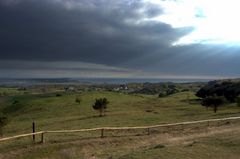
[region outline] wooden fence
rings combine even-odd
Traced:
[[[104,137],[104,131],[107,130],[130,130],[143,129],[147,130],[148,135],[150,135],[151,129],[155,128],[168,127],[181,126],[183,130],[184,129],[184,125],[196,124],[205,123],[209,126],[210,123],[213,122],[218,122],[222,121],[229,122],[229,124],[232,120],[236,120],[240,119],[240,117],[230,117],[228,118],[214,119],[195,121],[185,122],[166,124],[157,125],[147,126],[129,127],[108,127],[94,128],[88,129],[70,130],[65,130],[47,131],[42,131],[19,135],[10,137],[0,138],[0,143],[4,141],[10,140],[27,137],[32,136],[33,138],[33,142],[35,142],[35,135],[41,135],[41,143],[44,143],[44,134],[63,133],[72,133],[83,132],[100,131],[101,135],[99,136]],[[35,131],[35,128],[32,129]],[[35,125],[34,123],[33,125]]]

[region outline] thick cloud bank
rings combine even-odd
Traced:
[[[153,19],[165,14],[165,8],[150,1],[142,0],[43,0],[39,1],[35,0],[1,0],[0,5],[0,58],[2,62],[0,72],[19,69],[29,71],[30,74],[35,72],[31,70],[46,70],[61,69],[67,72],[68,66],[80,63],[78,71],[82,70],[82,64],[86,63],[90,63],[97,68],[100,64],[103,71],[109,73],[109,75],[119,73],[119,69],[128,75],[135,70],[142,72],[144,77],[146,72],[157,74],[158,76],[165,75],[199,75],[236,76],[240,73],[239,69],[240,63],[236,60],[240,58],[240,48],[231,46],[208,45],[194,44],[183,46],[173,46],[172,44],[184,36],[191,33],[195,27],[181,27],[175,28],[170,25]],[[52,61],[59,62],[60,67],[45,64]],[[20,68],[18,66],[19,61],[26,64]],[[88,74],[85,68],[84,75]]]

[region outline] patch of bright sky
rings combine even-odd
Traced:
[[[173,45],[186,45],[195,43],[210,44],[240,45],[240,22],[239,18],[240,12],[239,5],[240,7],[240,0],[145,0],[148,2],[156,4],[161,6],[164,10],[164,14],[150,19],[152,20],[159,21],[169,24],[174,28],[189,27],[194,27],[194,31],[176,41]]]

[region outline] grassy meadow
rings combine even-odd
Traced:
[[[240,116],[240,108],[233,104],[224,105],[220,107],[216,114],[211,108],[207,109],[201,105],[194,92],[182,92],[171,95],[167,97],[160,98],[154,95],[126,94],[117,92],[99,91],[88,91],[80,93],[66,93],[62,92],[38,94],[29,94],[20,93],[16,90],[10,95],[0,97],[0,110],[9,116],[10,122],[4,129],[4,136],[9,136],[31,132],[31,125],[33,121],[36,123],[36,131],[47,130],[77,129],[86,128],[91,128],[107,126],[143,126],[167,123],[171,123],[185,121],[202,120],[216,118],[221,118],[235,116]],[[19,158],[85,158],[89,152],[85,152],[85,146],[90,147],[95,145],[103,146],[110,149],[114,155],[112,157],[125,159],[130,158],[165,158],[191,158],[195,151],[200,147],[204,147],[204,151],[208,151],[208,147],[212,147],[212,140],[218,148],[218,142],[216,137],[212,138],[200,138],[202,144],[196,144],[198,147],[184,147],[172,146],[165,148],[156,149],[149,147],[145,149],[141,147],[137,147],[135,152],[126,151],[124,145],[132,140],[134,146],[135,136],[130,137],[116,138],[112,137],[113,141],[104,139],[93,138],[86,139],[89,137],[98,137],[100,134],[75,134],[57,135],[50,135],[46,137],[46,144],[42,145],[32,145],[30,139],[19,139],[15,141],[11,141],[0,144],[0,158],[13,158],[17,154],[21,154]],[[104,117],[98,117],[99,113],[92,108],[95,98],[106,97],[110,102]],[[111,157],[106,150],[100,147],[99,151],[93,153],[95,157],[100,158]],[[240,138],[236,135],[228,135],[226,138],[235,146],[240,145]],[[227,145],[219,144],[219,151]],[[76,97],[81,100],[80,104],[76,102]],[[74,143],[84,137],[83,141]],[[107,140],[102,144],[102,140]],[[26,151],[31,152],[22,154]],[[13,104],[15,100],[17,103]],[[111,146],[113,143],[115,146]]]

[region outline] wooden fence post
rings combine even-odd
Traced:
[[[35,133],[35,122],[33,122],[32,125],[32,132]],[[35,135],[32,136],[33,142],[34,144],[35,142]]]
[[[44,143],[44,131],[41,135],[41,143]]]
[[[147,128],[148,135],[150,135],[150,128]]]

